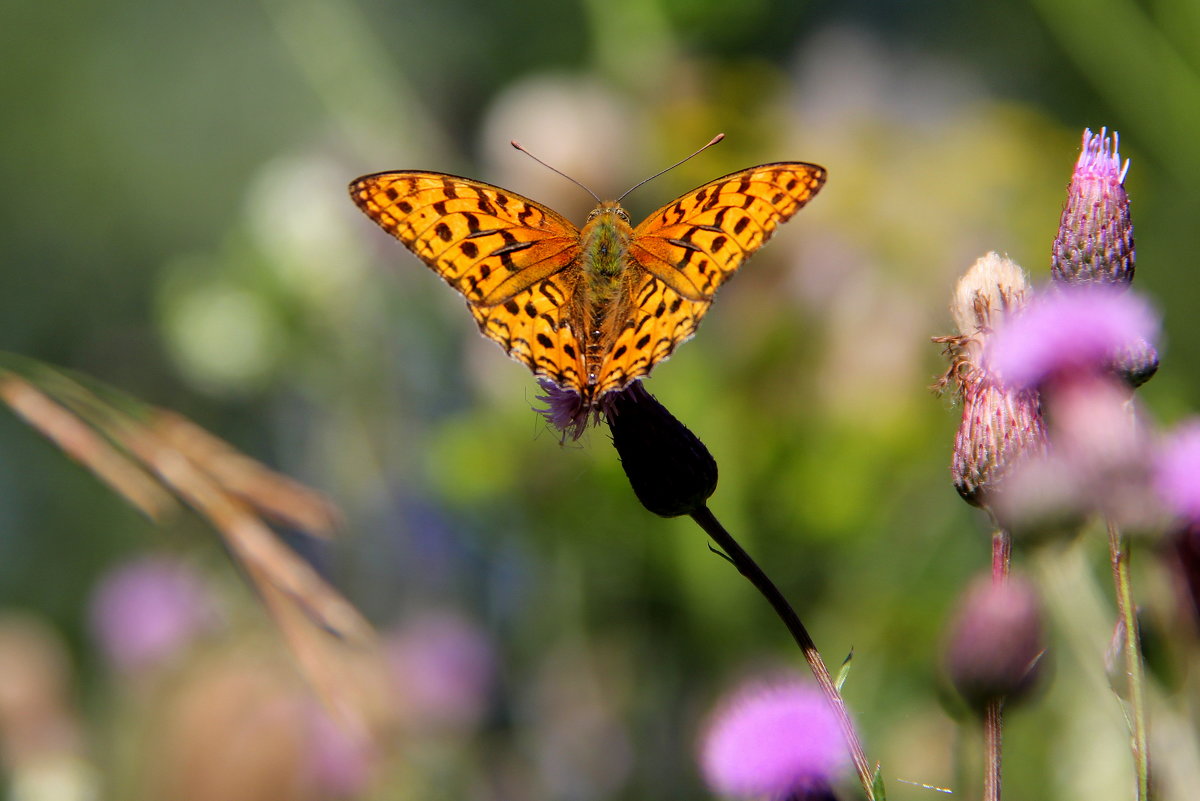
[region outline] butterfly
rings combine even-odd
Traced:
[[[481,332],[540,377],[575,395],[584,413],[597,408],[601,398],[643,376],[693,334],[719,287],[787,220],[820,190],[827,176],[825,168],[804,162],[779,162],[747,168],[706,183],[657,210],[634,228],[619,201],[601,201],[580,228],[547,206],[500,187],[454,175],[424,171],[381,172],[361,177],[349,184],[350,197],[375,223],[399,240],[463,296]]]

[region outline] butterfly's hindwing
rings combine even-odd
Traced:
[[[632,312],[616,337],[601,366],[596,389],[597,397],[608,391],[621,389],[634,379],[647,374],[655,364],[669,356],[678,344],[690,337],[695,330],[699,319],[711,304],[710,300],[689,300],[650,274],[639,271],[642,277],[632,288]]]

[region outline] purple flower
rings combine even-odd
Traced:
[[[165,556],[148,556],[125,564],[108,573],[92,596],[90,613],[93,635],[111,662],[119,671],[130,672],[162,663],[179,652],[201,633],[214,627],[218,620],[215,601],[200,574],[184,562]]]
[[[561,432],[564,441],[568,438],[578,440],[590,424],[598,423],[600,416],[599,410],[585,403],[582,397],[577,391],[563,388],[548,379],[539,378],[538,383],[547,394],[534,397],[546,404],[545,408],[535,408],[554,428]]]
[[[1129,164],[1121,162],[1117,149],[1118,137],[1115,131],[1110,139],[1103,128],[1098,136],[1084,130],[1082,149],[1069,185],[1067,200],[1052,251],[1052,276],[1055,282],[1069,285],[1086,284],[1130,284],[1134,277],[1135,252],[1128,198],[1123,183]]]
[[[717,711],[702,740],[701,766],[707,783],[716,793],[743,798],[769,798],[774,799],[820,797],[828,796],[828,787],[848,763],[846,746],[836,717],[817,688],[797,679],[781,683],[748,685],[739,691]]]
[[[494,672],[494,660],[490,643],[474,623],[452,612],[427,612],[408,621],[404,626],[388,637],[386,650],[400,706],[417,727],[429,726],[454,729],[469,729],[478,723],[486,710]]]
[[[1171,512],[1183,518],[1190,524],[1200,524],[1200,420],[1194,420],[1181,425],[1161,449],[1156,460],[1154,481],[1157,492],[1165,502]]]
[[[367,742],[348,733],[322,707],[314,706],[308,709],[308,732],[306,769],[312,782],[323,791],[322,797],[343,798],[357,797],[367,789],[372,779],[375,763],[373,755]]]
[[[1035,387],[1054,377],[1077,372],[1098,373],[1110,370],[1122,354],[1154,339],[1158,328],[1157,316],[1146,302],[1136,295],[1101,286],[1062,289],[1037,298],[1020,314],[1013,317],[989,340],[985,361],[989,369],[1013,386]]]

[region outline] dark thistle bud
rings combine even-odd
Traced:
[[[1034,589],[1019,576],[998,582],[989,576],[976,579],[961,600],[958,614],[950,630],[945,658],[946,671],[955,688],[974,711],[982,713],[988,702],[999,699],[1010,703],[1026,695],[1034,686],[1044,651],[1040,607]]]
[[[1118,137],[1115,131],[1110,139],[1103,128],[1098,136],[1088,130],[1084,131],[1082,149],[1068,188],[1068,196],[1052,251],[1052,279],[1063,284],[1113,284],[1128,286],[1134,278],[1135,249],[1128,197],[1123,184],[1129,161],[1122,164],[1117,149]]]
[[[640,381],[634,381],[626,389],[607,395],[604,411],[622,466],[638,499],[649,511],[666,518],[698,512],[715,490],[717,482],[717,464],[703,443],[650,394],[645,390]]]

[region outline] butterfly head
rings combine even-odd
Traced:
[[[626,225],[630,224],[630,218],[626,212],[617,201],[604,201],[590,212],[585,223],[591,223],[602,215],[612,215],[624,222]]]

